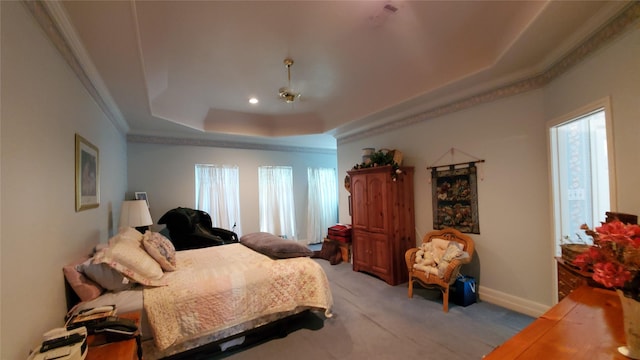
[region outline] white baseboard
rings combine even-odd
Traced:
[[[478,290],[478,295],[481,300],[503,307],[507,309],[528,315],[537,318],[546,312],[550,307],[550,306],[539,303],[504,293],[500,291],[485,287],[480,286]]]

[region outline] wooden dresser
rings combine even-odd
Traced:
[[[413,186],[414,167],[401,167],[402,173],[393,181],[391,165],[370,168],[349,171],[352,207],[352,252],[353,270],[366,272],[374,275],[382,279],[391,285],[396,285],[407,281],[408,275],[404,258],[405,251],[416,246]]]
[[[581,286],[572,292],[560,302],[527,327],[483,358],[485,360],[515,360],[536,360],[540,359],[567,360],[594,359],[621,360],[629,359],[617,352],[617,348],[625,344],[622,308],[618,295],[614,291],[587,286]]]
[[[556,256],[557,268],[558,290],[558,301],[560,301],[577,288],[583,285],[590,285],[595,287],[599,287],[591,278],[591,273],[587,272],[581,271],[576,267],[566,263],[562,258]]]

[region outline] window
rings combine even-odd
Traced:
[[[235,232],[240,236],[242,235],[240,220],[239,181],[239,171],[237,166],[221,165],[223,166],[197,164],[195,167],[195,208],[211,214],[212,226],[231,230]]]
[[[334,225],[338,219],[338,211],[337,194],[338,188],[335,169],[327,168],[307,168],[308,188],[308,201],[307,224],[307,240],[310,244],[322,242],[323,238],[327,231],[328,227]]]
[[[275,166],[261,166],[259,169],[259,201],[260,223],[260,231],[272,233],[290,239],[296,239],[295,214],[293,194],[293,176],[291,167]]]
[[[554,227],[556,243],[556,253],[559,254],[559,244],[570,242],[590,241],[579,227],[585,223],[591,228],[600,224],[605,219],[605,212],[615,208],[615,196],[613,176],[612,145],[607,101],[602,101],[585,108],[573,115],[558,120],[550,124],[550,149],[552,169],[552,182],[554,206]]]

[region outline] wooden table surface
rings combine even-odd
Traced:
[[[625,344],[625,337],[621,304],[617,294],[613,291],[586,286],[582,286],[572,292],[560,302],[523,330],[483,358],[492,360],[501,359],[552,359],[556,360],[569,359],[586,359],[629,360],[618,352],[617,348]]]

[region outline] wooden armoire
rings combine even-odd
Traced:
[[[352,252],[353,270],[370,273],[382,279],[392,286],[408,281],[408,272],[404,258],[405,251],[416,246],[415,235],[415,228],[413,184],[414,167],[401,167],[402,172],[393,177],[391,165],[347,171],[350,177],[352,220]]]

